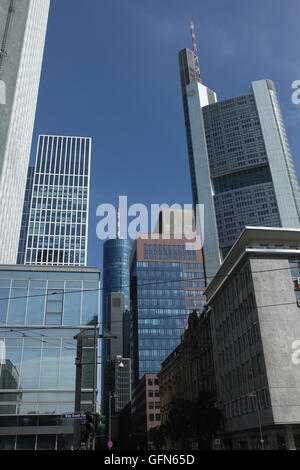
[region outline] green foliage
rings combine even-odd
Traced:
[[[152,440],[155,449],[157,450],[161,450],[165,442],[165,429],[164,425],[159,426],[161,427],[152,428],[149,432],[149,438],[151,442]]]
[[[178,399],[172,401],[168,415],[167,421],[163,429],[164,434],[174,441],[180,440],[184,442],[189,438],[196,438],[198,442],[198,449],[206,449],[210,448],[212,438],[220,428],[222,421],[222,414],[220,410],[215,407],[215,401],[212,394],[205,391],[201,391],[196,401],[192,402],[190,400]]]

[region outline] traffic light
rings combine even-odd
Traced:
[[[104,431],[105,429],[105,421],[106,417],[105,416],[101,414],[87,413],[86,416],[86,428],[88,432],[97,432]]]
[[[99,415],[97,415],[97,425],[96,427],[97,431],[104,431],[106,426],[106,421],[105,423],[106,418],[107,417],[101,414]]]
[[[95,427],[95,415],[92,413],[86,413],[86,427],[87,431],[92,432],[94,431]]]

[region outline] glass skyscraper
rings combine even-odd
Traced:
[[[130,306],[130,259],[133,245],[131,240],[117,238],[106,241],[103,246],[103,278],[102,315],[102,319],[104,327],[108,328],[109,322],[107,317],[108,299],[110,293],[116,292],[120,292],[124,294],[124,310],[129,310]]]
[[[179,239],[171,235],[169,239],[165,239],[160,234],[158,239],[151,239],[149,234],[149,239],[138,238],[135,243],[131,267],[131,306],[132,326],[131,333],[132,337],[131,354],[133,365],[133,382],[135,386],[144,375],[160,372],[162,362],[178,345],[186,324],[187,316],[195,309],[202,311],[205,304],[203,293],[205,287],[202,254],[201,250],[187,250],[185,245],[187,241],[183,238]]]
[[[80,404],[80,411],[93,411],[94,407],[95,386],[93,361],[95,344],[94,339],[95,325],[99,323],[100,303],[100,271],[95,268],[72,267],[16,266],[0,266],[0,346],[2,353],[0,357],[0,449],[71,449],[73,444],[74,420],[65,418],[64,414],[79,411],[75,406],[76,376],[75,358],[79,356],[82,370]],[[76,336],[83,339],[80,357]]]
[[[128,357],[130,337],[128,333],[128,324],[130,327],[130,320],[128,312],[130,305],[130,259],[133,245],[131,240],[117,238],[108,240],[103,244],[103,263],[102,298],[102,308],[101,317],[102,327],[110,331],[112,326],[112,321],[120,321],[119,325],[113,324],[114,327],[122,325],[122,333],[120,328],[116,328],[122,336],[122,340],[112,340],[111,346],[115,350],[116,341],[118,341],[118,346],[122,345],[117,353],[121,355],[125,354]],[[111,383],[108,379],[107,367],[110,368],[109,363],[106,368],[102,367],[102,400],[103,408],[107,409],[107,398],[108,394],[111,389]],[[107,341],[102,341],[102,356],[103,362],[110,360],[116,359],[111,356],[111,349]],[[118,308],[122,307],[123,311],[118,311],[119,320],[112,318],[113,306],[113,297],[119,297],[120,305]]]
[[[0,42],[1,46],[0,61],[0,81],[2,93],[0,104],[0,263],[15,264],[17,260],[18,246],[26,182],[36,107],[40,78],[50,2],[46,0],[0,0]]]
[[[218,102],[215,92],[205,86],[195,72],[193,52],[184,48],[179,54],[180,71],[189,159],[194,204],[205,204],[204,229],[204,260],[207,279],[210,280],[245,226],[266,226],[299,228],[300,195],[298,182],[277,98],[275,87],[271,80],[259,80],[252,83],[248,93]]]
[[[36,163],[33,172],[29,169],[27,187],[24,204],[22,225],[20,236],[18,259],[18,264],[86,266],[87,262],[89,191],[91,151],[91,139],[84,137],[75,137],[39,135]]]

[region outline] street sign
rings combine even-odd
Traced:
[[[64,414],[61,416],[65,419],[78,419],[85,420],[86,418],[86,414],[84,413],[71,413],[69,414]]]

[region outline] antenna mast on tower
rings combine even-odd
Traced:
[[[191,30],[193,47],[193,54],[195,69],[196,74],[200,81],[202,82],[200,72],[199,57],[197,47],[196,38],[194,29],[194,25],[193,21],[191,21],[190,26],[191,26]]]

